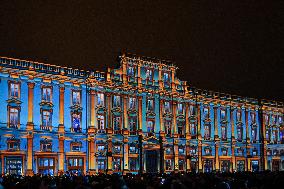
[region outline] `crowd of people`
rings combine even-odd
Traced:
[[[68,172],[61,176],[51,176],[35,175],[31,177],[30,176],[4,175],[0,177],[0,189],[18,188],[35,189],[91,189],[212,189],[267,189],[284,188],[284,172],[272,172],[267,171],[255,173],[253,172],[233,173],[189,173],[167,174],[153,174],[131,175],[133,174],[121,175],[116,174],[110,175],[106,175],[102,174],[94,176],[89,175],[85,176],[70,175]]]

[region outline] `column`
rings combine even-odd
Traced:
[[[89,175],[94,175],[96,172],[96,155],[95,157],[96,148],[94,136],[94,133],[87,133],[89,134],[88,139],[88,153],[89,151],[88,158],[88,169]]]
[[[107,151],[107,168],[106,172],[107,174],[111,174],[113,173],[112,164],[112,139],[113,138],[109,137],[107,143],[108,148]]]
[[[141,88],[142,84],[141,71],[141,66],[140,61],[137,67],[137,78],[138,88]]]
[[[112,106],[112,97],[110,93],[106,93],[107,99],[106,104],[107,102],[107,118],[106,116],[107,121],[106,119],[107,126],[106,131],[107,129],[107,134],[112,134],[113,129],[112,128],[112,114],[111,110]]]
[[[189,104],[187,103],[185,103],[185,117],[186,131],[185,130],[186,134],[186,138],[187,140],[191,139],[191,136],[189,128]]]
[[[138,96],[138,129],[139,131],[138,132],[142,134],[142,99],[143,97],[142,96]]]
[[[200,115],[201,117],[200,110],[200,105],[196,104],[197,106],[197,131],[198,147],[198,172],[202,172],[202,144],[201,129],[201,120]]]
[[[33,132],[34,128],[33,117],[33,110],[34,92],[34,86],[35,84],[31,82],[29,82],[28,85],[28,120],[26,129],[27,131],[27,166],[26,175],[31,176],[33,175]],[[2,163],[3,164],[4,164],[3,160]]]
[[[214,111],[214,138],[217,139],[215,138],[219,139],[218,130],[218,119],[217,114],[218,106],[217,105],[213,107]]]
[[[248,171],[252,170],[250,168],[250,140],[249,135],[248,120],[248,110],[249,109],[245,108],[245,117],[246,133],[246,155],[247,159],[246,157],[247,167],[247,171]]]
[[[263,154],[264,162],[263,169],[266,170],[267,170],[268,166],[267,157],[267,143],[266,134],[266,130],[265,119],[264,119],[266,115],[267,114],[263,112],[263,108],[261,111],[262,111],[262,129],[261,127],[262,131],[262,136],[260,137],[263,137]]]
[[[123,164],[123,175],[124,175],[129,172],[129,164],[128,159],[129,161],[128,155],[129,149],[128,151],[129,147],[128,142],[128,138],[126,137],[124,137],[123,142],[123,161],[124,159]]]
[[[90,108],[90,123],[89,127],[90,127],[94,128],[95,124],[95,92],[94,90],[90,90],[90,99],[89,103],[90,102],[89,106]]]
[[[123,84],[126,85],[128,84],[127,73],[127,61],[124,53],[122,56],[122,62],[121,60],[122,64],[122,74]]]
[[[174,172],[177,173],[178,173],[179,169],[179,160],[178,145],[178,140],[176,139],[174,139]]]
[[[175,92],[176,91],[175,82],[175,68],[171,68],[171,77],[172,83],[171,84],[172,92]]]
[[[173,100],[172,103],[172,108],[173,122],[172,121],[173,125],[172,126],[175,139],[177,137],[178,137],[177,127],[176,120],[176,105],[177,105],[176,101]]]
[[[165,135],[164,121],[163,116],[163,110],[164,112],[163,108],[164,100],[162,99],[161,98],[159,103],[160,105],[159,113],[160,121],[160,135],[163,136]]]
[[[234,108],[232,107],[230,107],[230,116],[231,132],[231,141],[232,145],[231,149],[232,153],[231,159],[232,163],[232,171],[235,171],[236,169],[236,165],[235,156],[234,151],[235,153],[235,143],[234,128]]]
[[[162,67],[163,66],[159,65],[158,70],[158,79],[160,91],[161,90],[165,89],[163,88],[164,86],[163,87],[162,73]]]
[[[219,171],[220,167],[218,166],[220,166],[219,159],[219,141],[218,126],[219,125],[218,120],[218,113],[217,115],[218,106],[216,105],[213,107],[214,111],[214,132],[215,148],[215,170],[218,171]]]
[[[63,130],[62,129],[64,130],[64,94],[65,88],[64,86],[60,86],[59,89],[59,130]]]
[[[219,142],[215,142],[215,170],[218,171],[219,171],[220,167],[219,169]]]
[[[64,139],[63,135],[59,134],[59,139],[58,137],[59,143],[59,150],[58,157],[59,155],[58,162],[58,175],[63,175],[64,173],[64,158],[65,160],[64,155]]]
[[[125,135],[126,133],[127,135],[128,127],[128,112],[127,114],[128,106],[128,97],[129,96],[125,95],[123,97],[123,123],[124,121],[123,127],[123,131],[126,131]]]
[[[58,175],[62,175],[64,172],[64,137],[64,102],[64,96],[65,88],[63,85],[59,87],[59,122],[58,131],[59,135],[58,138],[59,142],[58,165]]]
[[[191,165],[190,167],[191,162],[190,151],[190,145],[189,140],[187,143],[189,144],[186,144],[186,171],[189,172],[191,171]]]

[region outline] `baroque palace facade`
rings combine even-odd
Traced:
[[[180,81],[176,76],[177,67],[166,61],[137,56],[123,53],[120,57],[120,69],[108,69],[107,73],[87,71],[29,61],[10,58],[0,57],[0,173],[5,174],[17,174],[30,175],[37,173],[56,175],[61,174],[66,171],[73,171],[90,174],[102,172],[107,174],[116,173],[174,172],[185,171],[202,172],[221,171],[225,172],[232,171],[284,170],[284,156],[283,103],[279,102],[260,100],[192,88],[184,81]]]

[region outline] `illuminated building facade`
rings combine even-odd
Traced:
[[[78,171],[83,173],[92,174],[102,172],[110,174],[117,172],[123,174],[127,173],[187,171],[201,172],[222,171],[227,172],[231,171],[284,170],[283,103],[271,101],[259,100],[192,88],[184,81],[180,81],[176,76],[177,67],[166,61],[148,58],[123,53],[120,57],[120,69],[108,69],[107,73],[86,71],[35,62],[2,57],[0,59],[0,163],[0,172],[6,174],[19,174],[30,175],[37,173],[57,175],[67,171]]]

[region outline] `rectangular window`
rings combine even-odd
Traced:
[[[226,120],[226,110],[225,109],[221,109],[220,112],[221,121],[222,120]]]
[[[135,70],[133,66],[128,66],[127,73],[128,76],[134,77],[135,75]]]
[[[9,108],[9,127],[12,128],[18,128],[20,124],[19,115],[19,109],[15,108]]]
[[[83,131],[81,129],[81,114],[79,113],[73,113],[72,116],[72,128],[74,132],[79,132]]]
[[[221,134],[222,140],[227,140],[227,127],[225,126],[221,126]]]
[[[97,123],[99,132],[100,132],[104,131],[105,127],[104,122],[104,115],[100,115],[100,113],[97,117]]]
[[[165,87],[169,87],[170,85],[170,80],[169,73],[168,72],[164,72],[163,74],[164,84]]]
[[[9,86],[10,88],[10,98],[15,98],[19,99],[20,97],[20,84],[19,83],[15,83],[11,82]]]
[[[270,141],[271,135],[271,131],[268,127],[266,130],[266,138],[269,143]]]
[[[251,137],[253,142],[255,142],[257,138],[257,128],[256,127],[252,127],[251,130]]]
[[[51,112],[46,110],[43,110],[42,113],[42,122],[41,129],[46,130],[50,130],[50,128],[52,125]]]
[[[195,116],[196,112],[195,111],[195,106],[194,105],[190,105],[189,108],[189,115],[191,116]]]
[[[152,99],[147,99],[147,111],[154,111],[154,100]]]
[[[43,152],[51,152],[52,150],[52,144],[51,140],[49,140],[45,139],[45,140],[40,141],[40,145],[42,153]]]
[[[116,154],[120,154],[121,152],[121,146],[119,145],[114,145],[113,149],[113,153]]]
[[[183,115],[184,113],[184,109],[183,104],[179,103],[178,106],[178,114]]]
[[[269,118],[271,117],[267,114],[266,113],[264,117],[265,121],[265,124],[268,125],[269,125],[269,120],[270,122]]]
[[[97,93],[97,104],[100,106],[104,106],[104,94],[102,93]]]
[[[98,170],[100,171],[104,171],[106,168],[106,163],[104,162],[107,162],[103,159],[98,159]]]
[[[113,107],[118,108],[116,107],[121,107],[121,100],[120,96],[113,96]]]
[[[114,133],[116,134],[120,134],[121,128],[121,117],[119,116],[115,116],[113,117],[113,121]]]
[[[273,142],[276,143],[277,143],[278,139],[278,131],[277,130],[273,130],[272,134]]]
[[[241,112],[242,114],[241,110],[237,110],[236,114],[236,118],[238,122],[241,122],[242,117],[241,114],[242,116]]]
[[[171,120],[166,120],[164,121],[165,133],[167,136],[171,136]]]
[[[179,170],[182,171],[184,170],[185,162],[183,159],[180,159],[178,164],[179,166]]]
[[[105,146],[103,145],[98,145],[98,151],[100,152],[104,152],[105,148]]]
[[[210,125],[208,124],[207,123],[204,127],[204,138],[205,140],[209,140],[210,138]]]
[[[136,165],[138,164],[138,159],[136,158],[129,158],[129,165],[130,171],[135,171],[137,170],[136,166],[137,167]]]
[[[72,91],[72,104],[75,105],[81,105],[81,91]]]
[[[153,80],[153,70],[151,69],[147,69],[146,72],[146,80],[151,80],[149,81]]]
[[[136,126],[136,122],[137,118],[133,116],[130,116],[129,119],[129,123],[130,135],[135,135],[136,133],[137,127]]]
[[[82,172],[84,169],[84,163],[83,163],[84,161],[82,157],[71,157],[69,158],[68,159],[68,170],[71,171],[78,171]]]
[[[134,153],[138,153],[138,149],[134,146],[130,146],[129,149],[129,151],[132,155]]]
[[[121,158],[115,157],[113,157],[113,167],[114,171],[120,171],[121,169]]]
[[[136,98],[134,97],[130,97],[129,100],[129,109],[135,109],[136,107]]]
[[[204,115],[204,119],[208,119],[209,117],[209,111],[208,107],[204,107],[203,111]]]
[[[11,139],[7,141],[7,150],[10,151],[19,151],[20,149],[20,140],[18,139]]]
[[[164,112],[166,113],[170,113],[171,111],[170,106],[170,102],[169,101],[165,101],[164,104]]]
[[[42,101],[47,102],[52,102],[52,88],[50,87],[42,87]]]
[[[251,122],[252,124],[256,123],[256,116],[255,112],[252,112],[250,113],[251,117]]]
[[[171,159],[166,159],[166,170],[173,170],[172,161]]]
[[[196,136],[196,127],[194,123],[190,123],[190,131],[192,136]]]
[[[54,158],[38,158],[38,171],[40,174],[47,175],[53,175],[54,173],[55,167]]]
[[[237,129],[237,139],[238,141],[242,141],[242,137],[243,133],[242,135],[243,131],[243,128],[240,126],[238,126]]]
[[[180,137],[184,137],[185,136],[184,133],[185,133],[184,128],[185,124],[184,121],[178,120],[177,123],[177,128],[179,136]]]

